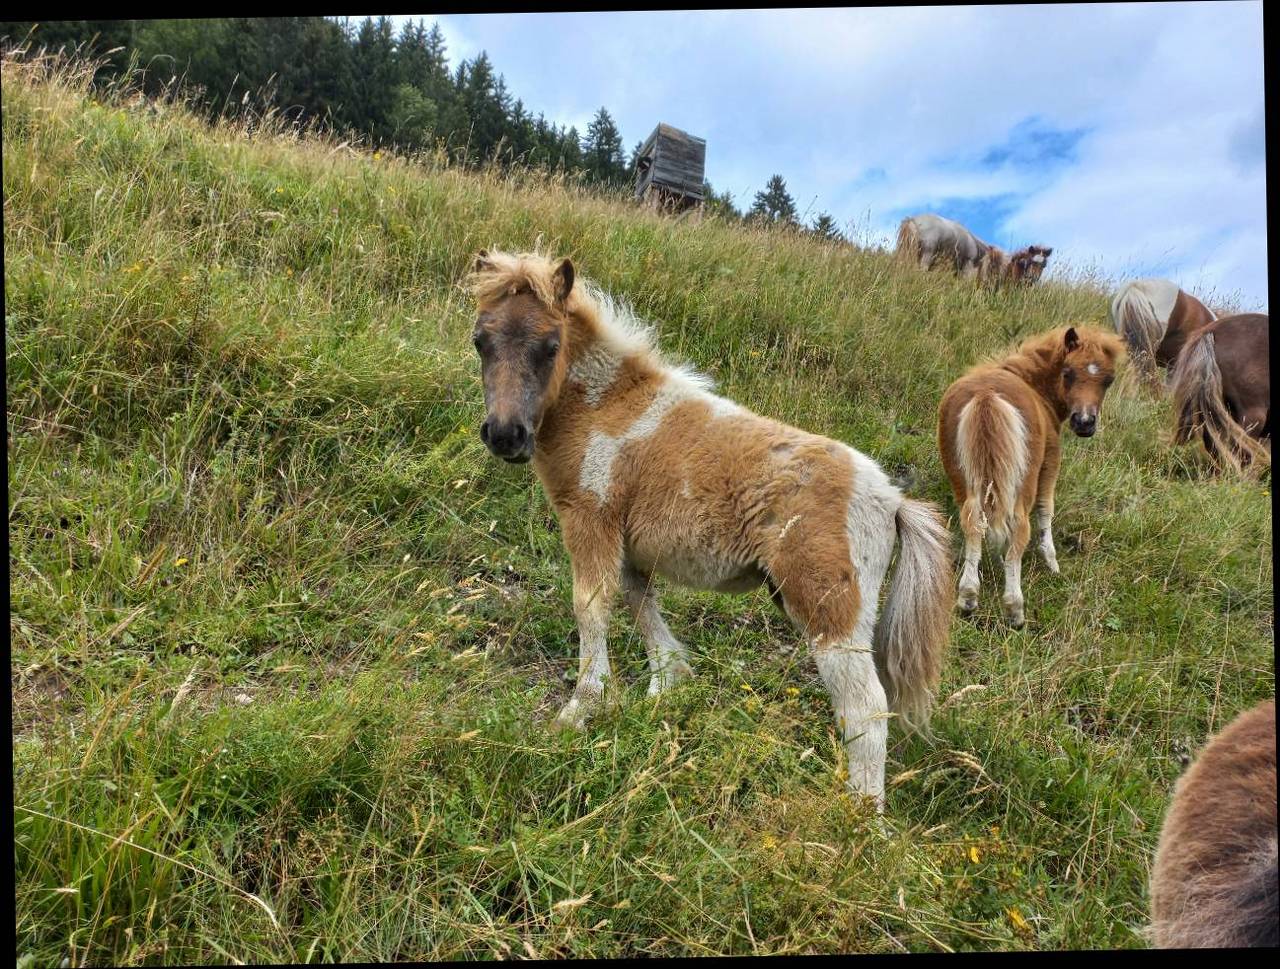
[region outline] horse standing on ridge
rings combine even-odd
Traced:
[[[1184,345],[1172,370],[1170,391],[1176,418],[1175,443],[1183,445],[1199,433],[1212,460],[1239,473],[1247,467],[1257,470],[1270,465],[1269,318],[1264,314],[1239,314],[1214,321],[1197,330]]]
[[[943,465],[952,486],[965,539],[965,563],[959,582],[957,606],[966,614],[976,609],[979,589],[978,567],[985,535],[1006,546],[1004,615],[1015,629],[1024,625],[1024,599],[1021,587],[1021,560],[1030,535],[1029,512],[1036,507],[1041,531],[1040,550],[1051,573],[1059,572],[1052,532],[1055,487],[1060,464],[1060,426],[1066,420],[1079,437],[1094,435],[1100,407],[1124,346],[1117,337],[1096,329],[1068,327],[1030,338],[1012,356],[974,367],[946,389],[939,407],[938,442]]]
[[[1152,918],[1150,934],[1156,948],[1257,947],[1280,945],[1280,874],[1277,851],[1277,758],[1275,702],[1272,698],[1239,715],[1206,746],[1178,782],[1161,831],[1150,883]]]
[[[685,647],[673,636],[660,613],[652,581],[655,574],[700,590],[746,591],[765,584],[808,641],[838,718],[848,758],[848,786],[883,807],[888,712],[892,709],[910,726],[926,724],[949,630],[950,556],[945,522],[934,505],[904,497],[871,459],[845,444],[765,418],[713,393],[707,378],[662,360],[650,332],[627,310],[591,284],[576,281],[573,265],[534,254],[480,252],[468,282],[479,307],[473,338],[481,359],[486,415],[479,434],[491,453],[509,462],[531,462],[558,517],[573,571],[573,603],[580,636],[580,672],[573,694],[556,719],[559,725],[578,727],[603,703],[618,699],[605,639],[615,596],[622,591],[646,643],[650,667],[649,694],[658,694],[692,672]],[[879,592],[898,541],[900,547],[883,614],[876,617]]]
[[[1040,246],[1030,246],[1009,255],[980,239],[960,223],[931,213],[906,217],[899,225],[896,254],[928,271],[939,256],[951,262],[957,274],[994,284],[1004,281],[1027,284],[1037,281],[1043,272],[1053,248]]]
[[[1130,281],[1118,289],[1112,299],[1110,310],[1111,319],[1116,331],[1127,343],[1131,358],[1141,376],[1148,381],[1153,381],[1156,367],[1171,368],[1191,335],[1215,319],[1215,315],[1199,300],[1168,280],[1152,278]]]

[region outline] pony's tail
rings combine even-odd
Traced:
[[[1131,358],[1141,377],[1149,383],[1154,382],[1156,350],[1165,336],[1167,322],[1158,318],[1150,298],[1136,286],[1128,285],[1118,293],[1112,304],[1111,311],[1113,324],[1117,332],[1127,342]]]
[[[900,550],[884,608],[874,634],[874,655],[891,709],[908,729],[926,732],[949,630],[951,606],[952,569],[949,532],[938,508],[931,503],[904,498],[895,515]]]
[[[896,256],[903,261],[918,265],[921,255],[921,245],[917,229],[912,218],[908,217],[903,219],[900,224],[897,236]]]
[[[1203,435],[1211,458],[1235,472],[1255,471],[1270,464],[1270,453],[1238,423],[1227,408],[1224,400],[1221,373],[1217,362],[1214,333],[1201,331],[1186,343],[1175,364],[1171,385],[1171,393],[1176,423],[1174,437],[1176,444],[1185,444],[1198,433]]]
[[[992,287],[998,287],[1002,280],[1007,267],[1007,260],[1003,251],[994,246],[988,246],[982,256],[980,262],[979,277],[982,282]]]
[[[960,411],[956,437],[957,458],[964,475],[967,493],[978,503],[983,521],[996,545],[1006,544],[1012,523],[1017,498],[1027,471],[1029,462],[1027,429],[1021,414],[1011,403],[993,391],[987,390],[975,395]]]

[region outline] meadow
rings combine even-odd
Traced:
[[[999,618],[1000,563],[986,557],[978,614],[954,620],[932,740],[890,732],[888,811],[882,828],[846,796],[829,701],[797,635],[762,592],[739,598],[665,588],[663,611],[693,652],[697,677],[657,700],[645,698],[644,648],[623,609],[612,620],[610,650],[629,687],[622,707],[574,735],[547,729],[578,667],[568,564],[553,515],[531,471],[491,459],[477,436],[483,405],[463,277],[480,247],[552,250],[656,323],[663,349],[714,376],[722,392],[754,410],[851,443],[953,517],[955,509],[935,449],[936,402],[967,365],[1052,325],[1105,322],[1109,279],[1060,266],[1035,289],[996,292],[897,265],[888,253],[702,219],[672,219],[536,174],[461,170],[440,157],[374,152],[271,121],[204,124],[182,106],[89,87],[84,67],[3,61],[3,175],[17,965],[147,964],[1134,947],[1144,945],[1147,871],[1171,785],[1206,736],[1275,689],[1270,484],[1215,476],[1199,448],[1172,449],[1168,406],[1124,375],[1107,399],[1095,439],[1066,438],[1056,520],[1061,576],[1026,556],[1027,628],[1013,632]]]

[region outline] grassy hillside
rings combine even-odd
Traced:
[[[714,374],[724,392],[753,409],[853,443],[954,512],[932,438],[939,394],[968,364],[1024,335],[1065,322],[1104,320],[1105,290],[1087,278],[1004,294],[895,267],[887,255],[722,225],[665,219],[558,185],[376,155],[275,130],[208,129],[178,109],[92,96],[76,77],[3,64],[4,231],[17,944],[20,965],[353,960],[1140,946],[1147,867],[1168,793],[1188,752],[1245,706],[1274,692],[1270,486],[1213,479],[1198,450],[1169,448],[1165,405],[1118,383],[1094,440],[1067,439],[1058,493],[1060,577],[1027,555],[1027,629],[1013,633],[999,619],[999,564],[985,561],[979,614],[954,622],[933,742],[892,734],[888,825],[880,831],[845,797],[829,702],[793,631],[762,593],[739,598],[665,590],[668,621],[693,649],[698,677],[657,701],[644,698],[644,647],[621,612],[610,631],[615,665],[631,683],[625,705],[578,736],[554,736],[545,724],[571,688],[577,654],[568,565],[550,509],[530,471],[489,459],[476,434],[483,410],[468,302],[458,285],[476,248],[545,245],[658,322],[663,347]]]

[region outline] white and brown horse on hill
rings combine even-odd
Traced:
[[[766,584],[808,641],[838,717],[848,757],[848,786],[883,808],[887,718],[892,709],[910,726],[926,723],[948,633],[951,565],[945,524],[935,506],[904,497],[870,458],[842,443],[770,420],[712,393],[707,378],[663,361],[647,328],[596,287],[576,280],[573,265],[536,255],[481,251],[468,282],[479,306],[473,338],[481,358],[486,414],[480,434],[491,453],[509,462],[530,461],[557,514],[573,571],[573,603],[580,636],[580,672],[573,695],[557,717],[558,724],[578,727],[603,702],[617,700],[605,634],[617,592],[623,593],[647,646],[651,672],[649,692],[656,695],[692,672],[688,655],[661,617],[653,584],[655,575],[701,590],[744,591]],[[877,622],[877,598],[897,542],[901,546],[883,613]]]
[[[1025,623],[1024,600],[1021,585],[1021,560],[1030,536],[1030,511],[1037,509],[1041,533],[1040,548],[1048,569],[1059,572],[1052,532],[1056,482],[1060,465],[1060,427],[1065,420],[1081,438],[1094,435],[1102,401],[1124,346],[1113,334],[1090,328],[1067,327],[1028,339],[1010,357],[976,366],[952,384],[943,395],[939,410],[938,442],[943,465],[952,486],[965,539],[965,560],[958,591],[958,608],[971,613],[978,603],[980,557],[985,536],[1006,547],[1003,603],[1006,620],[1017,629]]]
[[[951,263],[956,273],[994,285],[1004,282],[1028,284],[1038,281],[1046,266],[1053,248],[1034,245],[1006,255],[1002,250],[983,241],[960,223],[931,213],[906,217],[899,225],[896,254],[928,271],[939,258]]]
[[[1171,368],[1189,337],[1215,319],[1215,315],[1199,300],[1169,280],[1151,278],[1130,281],[1116,291],[1109,312],[1116,331],[1127,343],[1131,358],[1141,376],[1149,382],[1154,382],[1155,367]]]

